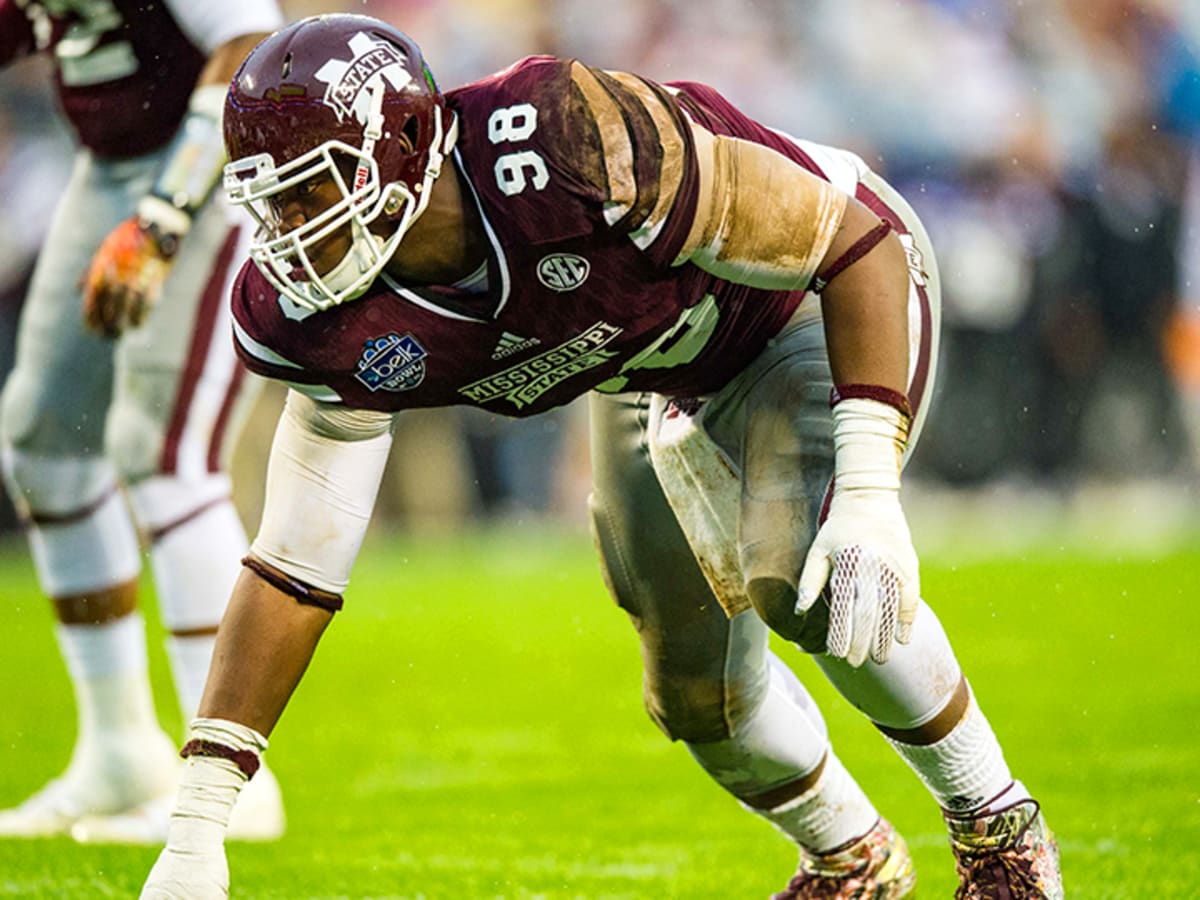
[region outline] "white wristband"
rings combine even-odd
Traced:
[[[146,225],[155,225],[161,233],[182,237],[189,232],[192,220],[189,214],[156,195],[147,195],[140,200],[137,207],[138,218]]]
[[[908,418],[893,406],[870,399],[852,398],[838,402],[833,408],[835,455],[835,491],[868,490],[882,490],[899,491],[902,455],[907,442]]]
[[[220,125],[222,121],[225,102],[228,89],[228,85],[215,83],[198,86],[189,97],[189,111],[206,115],[212,118]]]

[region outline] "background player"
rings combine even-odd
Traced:
[[[767,651],[768,626],[815,655],[835,685],[878,726],[943,807],[959,868],[960,896],[1062,897],[1055,847],[1035,802],[1011,774],[934,615],[920,599],[917,564],[899,502],[899,468],[922,425],[933,376],[940,293],[926,234],[904,201],[852,154],[792,139],[754,123],[703,84],[666,85],[548,57],[527,59],[492,77],[441,96],[410,39],[375,19],[333,15],[301,21],[260,44],[236,76],[226,105],[227,189],[262,225],[234,292],[235,339],[250,367],[293,386],[272,450],[264,518],[220,633],[213,669],[184,754],[189,761],[168,838],[142,896],[224,896],[228,887],[223,825],[242,785],[257,772],[269,735],[337,608],[369,517],[399,409],[465,402],[514,415],[533,415],[593,389],[594,520],[612,590],[639,626],[650,713],[721,785],[797,843],[801,867],[780,897],[904,897],[915,881],[906,847],[833,754],[819,713],[798,680]]]
[[[247,238],[222,202],[208,202],[224,160],[219,123],[226,84],[249,49],[283,20],[274,0],[138,3],[128,0],[0,1],[0,61],[42,50],[51,54],[60,103],[80,143],[71,178],[59,203],[22,312],[15,367],[4,387],[2,413],[4,474],[13,501],[26,526],[39,583],[55,605],[58,640],[79,706],[77,742],[66,773],[13,809],[0,812],[0,836],[27,837],[72,833],[80,840],[161,842],[179,767],[173,745],[156,720],[147,672],[144,626],[137,605],[140,530],[149,548],[175,686],[185,722],[194,715],[210,660],[216,630],[247,543],[231,499],[226,466],[238,427],[256,392],[228,343],[227,284]],[[240,803],[232,834],[250,838],[276,838],[285,826],[278,789],[270,775]]]

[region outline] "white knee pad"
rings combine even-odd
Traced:
[[[148,540],[162,623],[170,631],[210,628],[218,624],[238,576],[248,545],[243,525],[230,498],[230,480],[225,474],[212,474],[202,478],[187,479],[169,476],[157,476],[143,480],[130,488],[130,502],[139,525]]]
[[[31,552],[41,588],[50,597],[66,597],[115,586],[136,577],[140,569],[140,546],[123,495],[118,489],[113,469],[104,459],[42,456],[6,446],[2,455],[6,484],[20,515],[27,521]]]
[[[729,709],[741,712],[736,720],[730,722],[731,737],[721,741],[687,744],[689,752],[711,777],[737,797],[752,797],[793,781],[813,771],[825,756],[828,746],[826,725],[814,701],[789,668],[771,653],[766,660],[768,685],[762,702],[753,708],[730,703]]]
[[[69,517],[94,504],[116,485],[116,476],[111,465],[104,458],[77,456],[52,456],[31,452],[7,444],[0,452],[6,485],[15,507],[22,516],[36,517]]]
[[[918,609],[910,644],[895,645],[888,663],[880,665],[869,661],[856,669],[843,660],[822,654],[815,657],[818,664],[841,694],[877,724],[896,729],[918,728],[935,717],[952,697],[962,678],[962,672],[941,624],[931,609],[922,601]]]

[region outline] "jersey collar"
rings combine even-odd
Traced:
[[[488,219],[476,190],[456,148],[452,152],[453,162],[468,187],[477,210],[491,249],[487,263],[489,283],[496,288],[481,295],[472,295],[473,301],[491,297],[491,308],[481,308],[475,304],[456,304],[450,299],[454,292],[445,289],[405,287],[385,271],[380,274],[380,279],[394,292],[414,305],[451,319],[483,323],[497,319],[507,304],[511,288],[511,280],[506,256],[494,229]]]

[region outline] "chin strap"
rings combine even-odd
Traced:
[[[373,157],[376,142],[382,137],[384,122],[384,118],[382,110],[384,94],[383,80],[381,76],[376,82],[371,92],[370,108],[367,119],[362,147],[362,156],[359,160],[355,172],[352,189],[355,194],[364,187],[370,172],[369,159]]]

